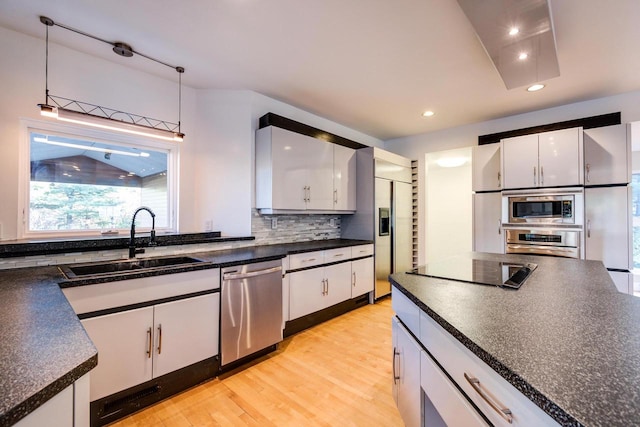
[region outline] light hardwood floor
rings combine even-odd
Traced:
[[[391,334],[392,302],[387,298],[376,304],[366,306],[292,336],[280,344],[278,350],[245,367],[195,387],[111,425],[112,427],[253,426],[403,426],[392,397]]]

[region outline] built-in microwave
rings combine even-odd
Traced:
[[[583,209],[584,209],[583,194],[581,190],[575,191],[549,192],[521,193],[515,194],[503,193],[508,214],[506,222],[513,224],[557,224],[582,225]]]

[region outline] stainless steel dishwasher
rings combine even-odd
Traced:
[[[280,260],[234,266],[222,269],[221,310],[221,365],[223,366],[280,342],[283,338],[282,264]]]

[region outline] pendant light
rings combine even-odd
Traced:
[[[45,103],[39,104],[41,116],[55,118],[59,120],[114,131],[121,132],[170,141],[182,142],[185,135],[181,131],[181,78],[185,68],[178,66],[173,66],[133,50],[131,46],[122,42],[111,42],[55,22],[48,17],[40,16],[40,22],[46,26],[45,92]],[[76,33],[102,42],[111,45],[114,52],[122,57],[131,57],[135,54],[163,65],[175,69],[179,76],[178,115],[178,122],[174,123],[156,119],[71,99],[50,95],[48,85],[48,66],[49,28],[54,25]]]

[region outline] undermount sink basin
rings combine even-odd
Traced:
[[[92,263],[60,266],[60,269],[67,279],[74,279],[92,276],[114,275],[150,269],[156,269],[181,266],[200,263],[204,260],[183,256],[181,257],[152,258],[146,259],[137,259],[99,263]]]

